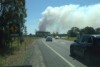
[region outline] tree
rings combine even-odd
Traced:
[[[79,28],[75,27],[72,27],[71,30],[68,30],[67,35],[72,37],[76,37],[79,33],[80,32]]]
[[[86,27],[82,29],[81,29],[80,33],[83,34],[95,34],[95,31],[93,27],[87,27],[89,26]]]
[[[52,34],[55,38],[56,34],[54,31]]]
[[[96,34],[100,34],[100,28],[96,28],[95,31]]]
[[[34,35],[31,33],[28,35],[31,37]]]
[[[16,23],[20,24],[21,31],[19,32],[23,32],[25,26],[24,22],[25,24],[25,18],[27,15],[26,14],[25,1],[26,0],[2,0],[2,12],[0,13],[2,13],[0,17],[0,29],[3,30],[4,33],[6,33],[6,37],[4,36],[2,37],[5,37],[5,41],[4,39],[5,42],[11,39],[8,39],[12,37],[9,37],[9,24],[12,23]],[[2,33],[1,31],[0,33]],[[1,34],[1,36],[2,36],[2,35]]]
[[[23,32],[26,37],[27,33],[27,27],[25,25],[24,30],[24,32]]]

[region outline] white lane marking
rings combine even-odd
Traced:
[[[55,53],[68,64],[71,66],[69,67],[76,67],[70,62],[57,52],[52,48],[46,44],[46,43],[42,41],[46,47],[47,46],[49,48]]]

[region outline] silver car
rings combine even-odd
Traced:
[[[51,36],[47,36],[46,41],[52,41],[53,39]]]

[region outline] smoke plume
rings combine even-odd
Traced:
[[[41,31],[45,31],[56,32],[65,33],[72,27],[74,27],[83,28],[87,26],[91,26],[95,28],[100,27],[100,4],[91,5],[85,6],[76,5],[70,4],[71,5],[67,5],[58,7],[50,7],[52,6],[47,7],[43,13],[42,14],[42,18],[40,18],[39,23],[39,30]]]

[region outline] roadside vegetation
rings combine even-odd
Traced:
[[[22,64],[23,62],[21,61],[23,61],[26,49],[38,39],[39,38],[33,37],[24,37],[24,40],[20,45],[18,40],[17,42],[17,39],[13,41],[12,46],[8,51],[10,52],[6,53],[4,54],[6,55],[0,55],[0,66],[11,65],[18,64]]]
[[[9,56],[16,55],[16,52],[20,50],[22,48],[28,44],[29,45],[33,39],[31,38],[25,37],[23,42],[21,38],[25,35],[27,35],[27,29],[25,23],[25,19],[27,16],[26,11],[25,0],[0,0],[0,7],[1,5],[0,14],[0,65],[6,64],[7,61],[6,60]],[[13,24],[18,24],[18,27],[15,27],[14,25],[12,26],[14,27],[9,27]],[[11,34],[15,34],[15,33],[19,35],[17,36],[11,36]],[[12,58],[11,58],[10,61],[14,59]],[[16,29],[14,28],[18,28]],[[17,32],[15,31],[17,30]]]
[[[69,31],[68,29],[67,36],[67,37],[63,38],[67,40],[73,41],[80,37],[81,35],[86,34],[100,34],[100,28],[95,28],[95,29],[92,27],[86,26],[88,27],[82,28],[84,29],[80,29],[77,27],[72,27]]]
[[[62,38],[69,41],[73,41],[77,39],[77,37],[64,37],[66,38]]]
[[[72,27],[69,31],[68,29],[67,36],[72,37],[77,37],[78,35],[89,34],[100,34],[100,28],[95,28],[87,26],[87,27],[80,29],[77,27]]]

